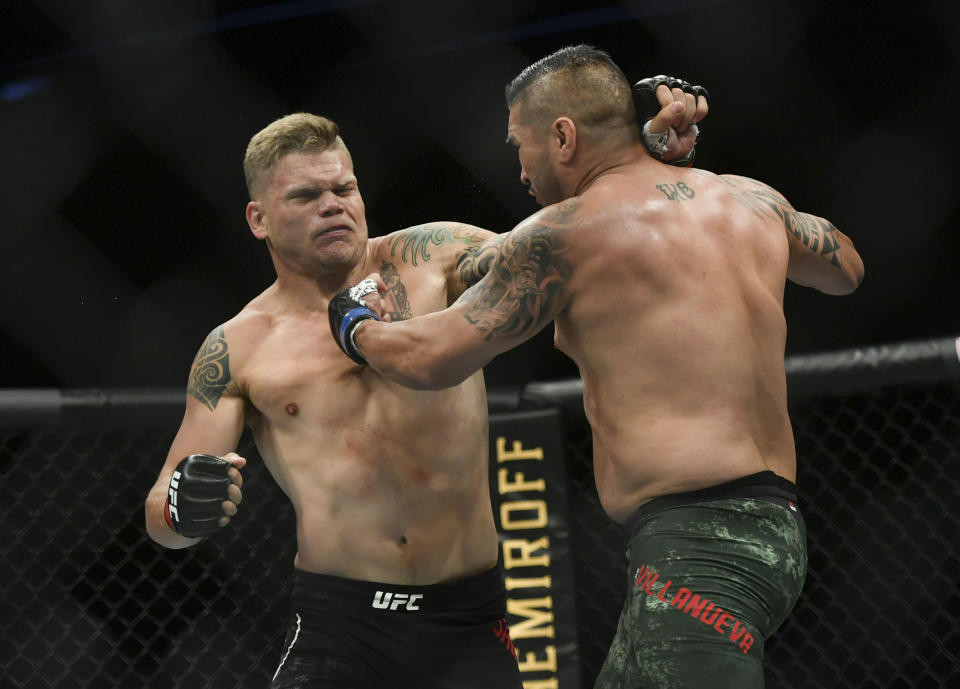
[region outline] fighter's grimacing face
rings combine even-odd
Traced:
[[[321,151],[306,151],[287,154],[277,162],[258,201],[263,217],[263,236],[281,261],[306,273],[348,268],[362,258],[368,235],[364,204],[350,158],[342,147],[334,146]]]

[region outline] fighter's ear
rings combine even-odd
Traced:
[[[551,124],[551,140],[554,144],[560,162],[569,162],[574,155],[577,145],[577,132],[575,123],[568,117],[559,117]]]
[[[246,210],[246,218],[253,235],[259,239],[264,239],[268,236],[263,209],[261,205],[258,201],[249,201]]]

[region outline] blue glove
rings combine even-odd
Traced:
[[[365,279],[356,285],[337,293],[329,302],[328,311],[331,330],[333,337],[343,352],[355,362],[362,366],[366,366],[367,362],[360,354],[353,340],[355,331],[361,322],[367,319],[381,320],[376,314],[363,303],[363,296],[377,290],[377,286],[373,279]]]

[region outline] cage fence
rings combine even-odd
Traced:
[[[182,409],[182,392],[164,390],[108,391],[6,390],[0,398],[0,688],[37,689],[68,687],[267,687],[279,658],[295,550],[292,507],[258,460],[245,469],[245,517],[220,535],[187,550],[169,551],[150,541],[143,528],[143,502],[168,449]],[[960,687],[960,547],[960,373],[956,340],[952,338],[788,359],[791,406],[799,463],[798,484],[809,535],[809,569],[803,594],[789,619],[766,645],[765,660],[767,687],[796,689]],[[613,634],[624,594],[625,536],[601,511],[592,478],[590,433],[582,415],[580,381],[534,383],[512,394],[490,393],[497,410],[556,407],[563,410],[581,686],[591,687]],[[257,451],[246,434],[239,452],[255,459]]]

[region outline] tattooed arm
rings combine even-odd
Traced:
[[[756,215],[775,218],[783,224],[789,244],[790,254],[787,277],[795,283],[813,288],[828,294],[847,294],[853,292],[863,279],[864,271],[863,263],[851,240],[826,219],[797,211],[792,206],[781,194],[769,186],[748,178],[726,175],[719,178],[731,188],[731,193],[738,202],[746,206]]]
[[[471,287],[448,309],[402,322],[388,323],[366,321],[356,333],[356,343],[369,364],[387,378],[416,389],[438,389],[458,384],[498,355],[535,335],[564,308],[567,298],[566,285],[572,271],[565,254],[564,235],[572,226],[577,200],[544,209],[499,239],[497,255],[491,259],[485,277]]]
[[[466,289],[480,280],[486,273],[497,252],[501,239],[497,234],[475,226],[454,222],[432,222],[398,231],[388,237],[391,260],[416,265],[433,261],[440,261],[448,288],[448,303],[455,301]],[[394,291],[389,274],[397,272],[394,264],[385,260],[379,269],[390,292]],[[410,313],[390,314],[394,321],[410,317]],[[403,300],[393,295],[398,304]]]
[[[504,235],[497,235],[485,231],[485,241],[481,244],[472,244],[463,248],[457,255],[455,273],[450,281],[452,300],[458,298],[469,288],[476,284],[487,274],[499,255],[504,239]]]
[[[229,349],[224,327],[220,326],[210,333],[196,355],[189,375],[185,414],[156,482],[146,499],[145,508],[146,529],[155,541],[168,548],[182,548],[196,543],[201,539],[184,537],[172,531],[165,521],[164,508],[171,477],[176,466],[186,456],[196,453],[224,456],[235,449],[243,428],[244,414],[244,399],[237,394],[236,385],[231,376]],[[238,456],[232,455],[226,459],[243,460]],[[233,461],[236,467],[243,467],[243,462]]]

